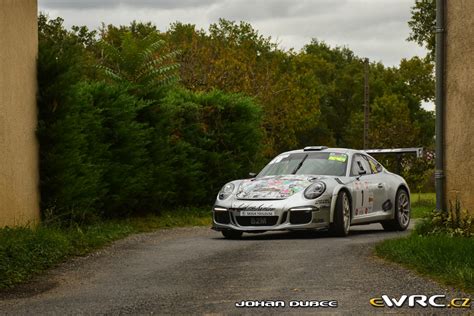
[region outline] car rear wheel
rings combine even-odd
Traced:
[[[226,239],[240,239],[242,237],[243,233],[244,232],[233,230],[224,230],[223,229],[222,234]]]
[[[408,192],[404,189],[400,188],[397,192],[395,200],[395,212],[393,220],[387,221],[381,223],[384,229],[388,231],[403,231],[407,229],[409,225],[410,221],[411,209],[409,196]]]
[[[336,202],[334,213],[334,219],[330,226],[330,232],[334,235],[342,237],[346,236],[349,234],[351,219],[351,213],[350,200],[347,191],[341,191],[338,195]]]

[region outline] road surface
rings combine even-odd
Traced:
[[[405,294],[446,294],[449,298],[463,295],[395,265],[383,261],[373,256],[373,245],[380,240],[402,236],[408,233],[385,233],[379,224],[352,227],[350,236],[346,238],[336,238],[321,234],[304,235],[282,232],[259,235],[244,235],[243,240],[226,240],[208,228],[179,228],[132,236],[88,256],[71,260],[29,283],[0,294],[0,314],[195,314],[290,313],[320,312],[331,313],[353,313],[408,312],[412,313],[414,309],[397,310],[371,307],[368,299],[385,294],[396,297]],[[291,300],[337,300],[339,307],[327,309],[316,308],[306,309],[297,308],[237,309],[234,304],[243,300],[282,300],[288,305]]]

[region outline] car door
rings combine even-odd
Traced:
[[[353,207],[353,217],[356,218],[367,215],[373,211],[373,189],[372,185],[369,185],[368,177],[372,174],[368,162],[364,159],[362,155],[358,154],[354,154],[351,165],[351,171],[350,176],[356,178],[352,184],[353,188],[353,195],[352,199]]]
[[[387,188],[388,184],[386,182],[386,177],[383,172],[383,167],[376,160],[371,157],[366,155],[362,155],[364,159],[368,162],[369,167],[371,170],[370,182],[373,189],[374,198],[373,205],[373,211],[385,211],[389,209],[387,206],[391,206],[387,204],[388,199],[387,194]]]

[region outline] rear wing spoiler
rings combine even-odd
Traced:
[[[397,156],[403,154],[415,154],[417,158],[421,158],[423,155],[423,147],[414,147],[410,148],[404,148],[384,149],[371,149],[363,150],[368,154],[372,155],[375,154],[396,154]]]

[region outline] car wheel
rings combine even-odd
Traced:
[[[243,233],[244,232],[233,230],[224,230],[223,229],[222,234],[226,239],[240,239],[242,237]]]
[[[410,221],[411,209],[409,195],[406,190],[401,188],[397,192],[395,200],[395,210],[394,219],[389,221],[385,221],[381,223],[384,229],[388,231],[403,231],[407,229],[409,225]]]
[[[347,236],[349,232],[351,220],[351,211],[350,200],[347,191],[341,191],[338,195],[336,202],[334,213],[334,219],[330,226],[330,232],[334,235],[342,237]]]

